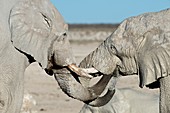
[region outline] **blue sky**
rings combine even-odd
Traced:
[[[141,14],[147,12],[152,12],[159,11],[165,9],[170,8],[170,0],[51,0],[51,1],[56,7],[62,15],[67,23],[85,23],[83,24],[89,23],[87,24],[94,23],[118,23],[131,16],[133,16]]]

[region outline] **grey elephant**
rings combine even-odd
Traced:
[[[112,87],[112,89],[115,89],[115,92],[108,103],[104,104],[104,105],[102,104],[101,106],[91,105],[93,103],[88,104],[84,104],[84,105],[82,108],[79,113],[158,113],[159,111],[159,95],[155,93],[157,93],[158,92],[152,93],[148,93],[145,91],[135,89],[131,87],[130,89],[127,85],[125,88],[116,88],[116,83],[121,81],[117,80],[117,77],[112,77],[107,86],[101,95],[103,95],[105,94],[107,89]],[[104,98],[106,98],[105,96]]]
[[[120,76],[133,75],[139,75],[139,87],[144,87],[145,86],[151,88],[160,88],[160,104],[159,102],[160,109],[160,113],[170,113],[170,75],[170,18],[170,8],[159,12],[147,13],[137,16],[129,18],[123,21],[120,25],[115,32],[114,32],[96,49],[86,57],[84,59],[80,64],[81,67],[86,68],[93,68],[97,70],[99,75],[108,76],[112,75],[116,77]],[[113,97],[111,96],[106,96],[103,100],[104,103],[106,99]],[[91,105],[92,101],[88,103]]]
[[[84,105],[81,110],[80,113],[159,113],[159,96],[155,94],[151,94],[142,92],[134,89],[128,88],[122,88],[120,89],[116,89],[116,91],[114,95],[109,102],[105,105],[98,107],[94,107],[87,104]]]
[[[57,10],[52,4],[49,0],[1,0],[0,3],[0,60],[0,113],[19,113],[22,104],[23,96],[24,73],[25,69],[30,65],[28,64],[35,62],[39,62],[40,66],[49,74],[51,75],[54,73],[59,75],[55,78],[58,78],[58,83],[62,84],[62,80],[65,78],[60,78],[60,76],[72,76],[72,72],[76,76],[91,76],[85,72],[85,70],[79,68],[75,65],[75,61],[72,52],[67,36],[68,25],[64,22],[63,18]],[[89,92],[91,92],[87,88],[83,88]],[[93,99],[95,97],[90,95]],[[74,92],[72,96],[74,97]]]

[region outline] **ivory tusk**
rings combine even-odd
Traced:
[[[84,72],[93,74],[99,72],[99,71],[94,68],[81,68]]]
[[[93,78],[93,76],[92,76],[86,72],[82,69],[78,67],[74,64],[70,64],[72,65],[68,65],[68,68],[72,71],[76,73],[78,75],[82,77]]]

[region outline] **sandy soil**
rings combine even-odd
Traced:
[[[54,78],[51,76],[46,75],[44,71],[39,67],[37,63],[33,63],[35,64],[31,64],[27,69],[25,76],[25,92],[27,92],[31,94],[36,101],[37,105],[32,108],[35,111],[37,111],[37,113],[78,113],[83,105],[83,103],[77,100],[71,98],[66,95],[62,92]],[[76,58],[78,64],[86,55],[87,55],[99,45],[101,41],[96,41],[92,40],[94,41],[85,41],[87,42],[81,41],[71,41],[72,49],[73,47],[73,52]],[[141,90],[141,89],[138,88],[138,77],[136,76],[131,76],[127,77],[124,77],[119,79],[119,81],[117,85],[117,87],[121,88],[122,87],[128,87],[133,88],[139,90]],[[157,93],[157,89],[156,91],[145,89],[142,90],[143,91],[144,91],[152,93]],[[106,34],[105,38],[106,38],[108,34]]]

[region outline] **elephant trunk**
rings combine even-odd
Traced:
[[[69,96],[76,99],[81,100],[79,101],[89,102],[97,98],[98,98],[99,95],[103,92],[109,81],[111,77],[112,76],[108,77],[104,76],[100,79],[100,81],[96,83],[96,84],[91,87],[86,87],[81,84],[78,77],[75,72],[69,71],[69,68],[68,67],[63,69],[57,70],[53,70],[55,78],[58,82],[59,85],[64,92]],[[81,68],[77,69],[80,70],[81,70]],[[81,73],[80,71],[79,73]]]
[[[92,78],[92,76],[87,73],[93,73],[90,71],[94,71],[96,72],[98,71],[92,68],[88,69],[84,69],[80,68],[75,65],[75,59],[74,59],[68,39],[64,36],[60,36],[57,41],[53,43],[53,45],[51,49],[52,51],[49,57],[48,64],[46,70],[47,73],[51,75],[53,75],[54,73],[55,78],[57,81],[60,87],[67,95],[71,97],[85,102],[87,101],[91,101],[95,99],[102,93],[110,79],[109,77],[104,77],[97,83],[93,86],[91,87],[87,87],[83,86],[80,82],[79,77],[80,76],[84,78]]]
[[[112,49],[108,46],[105,45],[109,45],[109,41],[107,40],[104,42],[95,50],[86,57],[84,58],[80,64],[80,67],[85,68],[89,68],[93,67],[94,68],[100,72],[105,75],[109,75],[113,73],[117,67],[117,66],[121,66],[121,60],[116,56],[114,52],[116,51],[112,50],[110,50]]]
[[[121,67],[121,60],[117,57],[115,52],[116,52],[115,48],[112,48],[112,46],[107,46],[105,45],[110,45],[110,43],[108,39],[107,40],[103,42],[100,46],[86,57],[83,60],[80,64],[80,67],[83,68],[94,68],[100,72],[103,76],[103,78],[109,79],[108,80],[108,81],[113,77],[115,77],[119,76],[119,72],[118,67]],[[109,102],[113,95],[114,95],[115,91],[116,90],[112,87],[116,85],[114,84],[109,84],[107,89],[108,89],[106,94],[104,96],[96,98],[95,100],[89,102],[85,102],[88,104],[92,106],[99,107],[104,105]]]

